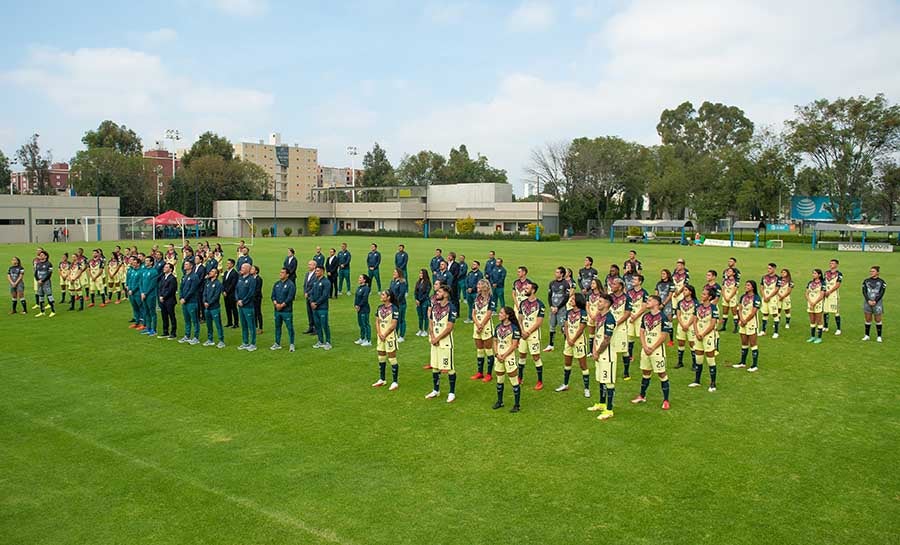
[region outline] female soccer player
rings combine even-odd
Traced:
[[[733,317],[734,333],[738,333],[738,286],[739,280],[735,275],[735,269],[731,267],[727,267],[723,272],[722,292],[721,299],[720,326],[719,331],[725,331],[727,326],[727,319],[730,313]]]
[[[599,297],[598,310],[594,317],[597,338],[592,353],[595,364],[595,377],[599,384],[600,393],[598,403],[589,407],[587,411],[600,412],[597,420],[605,420],[613,417],[613,399],[615,391],[615,385],[617,354],[611,349],[611,341],[617,322],[609,310],[612,302],[609,295],[604,294]]]
[[[594,319],[598,312],[601,299],[600,295],[604,295],[601,280],[595,276],[590,279],[586,292],[586,308],[588,316],[587,328],[588,332],[588,352],[594,353],[594,341],[597,325]]]
[[[826,295],[826,289],[822,269],[814,269],[812,275],[812,279],[807,285],[806,293],[807,307],[810,323],[810,336],[807,340],[808,343],[820,344],[822,341],[822,335],[824,327],[823,313],[824,311],[824,302]]]
[[[398,343],[397,330],[400,320],[400,313],[395,293],[389,289],[379,293],[381,303],[376,312],[376,325],[377,343],[376,347],[379,366],[379,380],[372,384],[373,387],[380,387],[386,384],[386,364],[391,363],[392,381],[389,387],[389,391],[393,391],[399,388],[398,379],[399,366],[397,359],[397,347]],[[402,279],[402,271],[395,269],[395,274],[399,272]]]
[[[518,377],[517,349],[521,337],[519,325],[512,307],[503,307],[498,311],[499,323],[494,333],[493,350],[497,356],[496,366],[494,370],[497,377],[497,400],[492,408],[496,410],[503,407],[504,379],[508,377],[509,381],[513,388],[515,402],[510,412],[515,413],[520,412],[520,400],[521,388]]]
[[[657,374],[661,382],[661,388],[664,399],[662,406],[663,410],[670,410],[669,394],[670,386],[666,370],[666,361],[665,344],[672,331],[672,325],[670,320],[661,310],[661,299],[657,296],[650,296],[648,300],[648,312],[642,317],[641,332],[641,340],[642,350],[640,366],[642,373],[642,381],[639,395],[633,399],[632,404],[646,403],[646,392],[649,386],[653,373]]]
[[[611,343],[613,353],[623,355],[623,380],[627,381],[630,380],[630,366],[631,360],[627,350],[627,321],[632,311],[631,301],[624,289],[624,283],[621,278],[616,278],[611,280],[611,289],[609,293],[611,300],[611,304],[610,311],[615,319],[616,324]]]
[[[27,315],[27,308],[24,293],[24,281],[25,269],[22,267],[20,258],[14,256],[11,261],[11,265],[8,270],[8,280],[12,302],[12,309],[9,314],[12,315],[17,313],[17,305],[21,300],[22,313]]]
[[[476,350],[477,371],[470,380],[482,380],[487,383],[491,380],[495,361],[494,352],[494,330],[492,318],[496,308],[496,302],[493,298],[489,281],[482,279],[477,282],[477,295],[472,305],[473,327],[473,337]],[[487,359],[487,372],[484,373],[485,359]]]
[[[536,369],[537,379],[534,390],[543,390],[543,363],[541,357],[541,329],[544,319],[546,305],[536,297],[538,286],[535,282],[529,282],[525,287],[525,298],[519,305],[519,316],[521,327],[521,341],[518,348],[519,364],[519,383],[523,382],[527,356],[531,355]]]
[[[625,291],[631,291],[633,284],[633,279],[636,272],[634,269],[634,264],[627,260],[624,264],[624,268],[622,278],[625,284]]]
[[[693,364],[696,365],[694,354],[694,347],[696,339],[693,325],[696,318],[696,307],[698,303],[694,286],[688,284],[683,287],[683,296],[676,306],[676,324],[677,328],[675,334],[678,346],[678,362],[675,368],[683,368],[685,347],[687,344],[692,356]]]
[[[871,324],[874,318],[876,326],[877,342],[882,342],[882,328],[883,304],[882,300],[886,289],[886,282],[880,278],[880,267],[876,265],[870,268],[870,277],[864,280],[862,288],[864,299],[865,335],[861,341],[868,341],[870,338]]]
[[[839,260],[835,259],[831,259],[829,263],[829,269],[824,272],[822,279],[825,285],[826,290],[823,308],[824,331],[828,331],[829,315],[834,314],[836,328],[835,335],[840,337],[841,333],[840,298],[839,290],[843,281],[843,276],[838,268],[839,264]]]
[[[406,299],[408,292],[408,284],[403,274],[403,270],[398,267],[393,270],[392,277],[389,287],[389,289],[393,295],[399,312],[399,320],[397,328],[397,337],[396,339],[398,344],[404,342],[406,327],[406,316],[407,304]]]
[[[96,295],[100,294],[102,299],[101,308],[106,306],[105,280],[104,279],[105,275],[104,264],[100,254],[99,250],[94,250],[92,258],[88,263],[88,280],[89,284],[85,288],[85,294],[90,296],[90,303],[87,308],[95,307],[96,299]]]
[[[655,294],[662,300],[663,311],[668,316],[673,316],[672,307],[674,292],[674,283],[672,280],[672,272],[668,269],[662,269],[660,275],[660,281],[656,283]]]
[[[431,281],[427,270],[423,268],[419,273],[414,292],[418,324],[418,328],[416,336],[428,336],[428,311],[430,300]]]
[[[110,303],[112,304],[113,294],[117,294],[117,304],[121,299],[121,284],[119,284],[120,272],[120,267],[122,266],[119,262],[114,253],[107,264],[105,279],[105,284],[109,294]]]
[[[695,354],[693,368],[695,375],[694,381],[688,387],[699,387],[702,375],[704,356],[709,367],[710,384],[708,392],[715,392],[717,371],[715,358],[718,341],[718,332],[717,325],[719,317],[717,306],[712,302],[717,292],[716,288],[712,286],[707,286],[701,291],[700,302],[696,308],[696,317],[693,324],[693,328],[696,341],[694,346]]]
[[[631,278],[631,288],[627,292],[631,305],[632,310],[631,314],[626,322],[627,342],[627,353],[629,360],[633,359],[633,354],[634,344],[640,339],[640,328],[641,318],[646,309],[646,304],[649,294],[643,287],[644,276],[639,274],[633,274]],[[633,267],[631,262],[627,260],[626,265]]]
[[[740,363],[734,364],[732,368],[745,368],[748,351],[752,351],[752,364],[747,372],[758,372],[758,356],[757,335],[759,328],[759,318],[758,314],[762,304],[757,285],[755,281],[749,279],[745,284],[745,292],[739,301],[739,330],[741,341],[741,358]]]
[[[581,369],[584,388],[584,396],[590,399],[590,372],[588,368],[586,359],[587,351],[587,345],[585,333],[587,324],[586,300],[582,294],[573,292],[569,298],[570,309],[566,311],[563,329],[565,340],[563,353],[564,357],[564,380],[562,385],[556,388],[556,392],[568,391],[573,358],[578,360]]]
[[[362,274],[358,276],[358,287],[355,293],[354,307],[357,313],[358,323],[360,331],[360,336],[354,343],[363,346],[371,346],[370,306],[368,301],[370,293],[369,280],[368,275]]]
[[[791,295],[794,285],[790,271],[787,269],[780,270],[781,284],[777,295],[780,312],[783,312],[784,318],[784,329],[790,329],[792,302]],[[776,338],[774,334],[772,338]]]
[[[84,298],[82,292],[82,288],[85,284],[86,280],[86,271],[87,265],[83,254],[79,252],[74,257],[70,265],[69,276],[70,305],[69,310],[75,310],[75,301],[78,300],[80,305],[79,311],[84,311]]]
[[[676,308],[678,304],[685,295],[684,290],[685,285],[690,284],[690,277],[689,270],[686,268],[684,259],[680,258],[676,262],[675,269],[673,273],[672,278],[674,285],[673,304],[673,308]]]
[[[63,253],[62,258],[58,265],[58,272],[59,276],[61,297],[59,302],[61,304],[65,303],[68,287],[68,281],[70,265],[68,253]]]
[[[436,290],[436,298],[430,310],[430,321],[429,338],[431,345],[431,358],[430,365],[432,372],[433,390],[424,397],[428,399],[437,398],[440,394],[440,377],[442,372],[447,372],[450,390],[447,399],[447,403],[455,402],[456,373],[454,357],[453,329],[458,315],[457,309],[450,303],[450,287],[442,282]]]

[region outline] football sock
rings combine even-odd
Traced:
[[[607,392],[607,410],[613,410],[613,401],[615,390],[614,384],[606,386]]]
[[[835,314],[835,321],[836,329],[839,330],[841,329],[841,317],[839,314]]]
[[[95,302],[95,295],[96,294],[92,293],[90,295],[91,304],[94,304]]]
[[[554,346],[554,340],[556,332],[555,331],[551,331],[550,333],[549,340],[549,344],[550,346]]]
[[[12,302],[12,312],[14,313],[18,312],[17,311],[18,300],[13,299]]]
[[[633,354],[635,341],[630,341],[627,346],[628,350],[627,354],[629,358],[631,358]]]
[[[440,373],[439,371],[437,372],[433,372],[432,374],[433,386],[433,390],[435,391],[439,391],[440,389]]]
[[[583,384],[585,389],[589,389],[590,383],[590,371],[586,369],[582,369],[582,376]]]
[[[767,329],[768,321],[768,319],[764,318],[762,321],[762,327],[761,329],[764,333]]]
[[[812,338],[816,337],[816,325],[814,324],[810,324],[810,337]]]
[[[745,345],[746,346],[742,346],[741,351],[741,358],[740,363],[741,365],[745,365],[746,363],[749,347]]]
[[[661,387],[663,395],[664,401],[668,401],[669,397],[670,385],[668,378],[666,378],[661,380]]]
[[[715,358],[711,358],[707,357],[707,361],[709,369],[709,371],[711,386],[715,386],[716,382],[717,372],[717,367],[716,363]]]
[[[49,297],[48,295],[48,302],[50,309],[51,313],[55,313],[55,306],[54,302],[53,297],[51,294]]]
[[[869,322],[865,323],[865,335],[868,336],[870,335],[871,329],[871,324],[872,323]]]
[[[518,377],[521,383],[524,379],[525,366],[523,363],[519,363],[518,366]]]
[[[694,367],[695,374],[695,378],[694,382],[699,384],[701,379],[702,374],[703,366],[702,364],[695,364]]]
[[[754,346],[751,348],[752,352],[752,365],[753,367],[757,367],[758,363],[758,346]]]
[[[630,367],[631,359],[628,355],[623,355],[623,360],[624,376],[628,376],[630,375],[629,371]]]
[[[66,293],[64,290],[61,294],[61,298],[60,303],[65,303],[66,299]]]
[[[876,328],[877,336],[880,337],[882,336],[882,332],[883,324],[881,323],[876,323]]]
[[[84,304],[85,300],[84,297],[79,296],[79,306],[80,310],[83,310],[84,308]]]
[[[818,338],[821,338],[823,333],[824,329],[823,327],[818,327],[817,330],[817,334]]]
[[[697,364],[697,357],[695,352],[691,351],[690,354],[691,354],[692,362],[692,366],[696,366]]]
[[[503,376],[499,376],[496,387],[497,397],[497,402],[502,404],[504,389],[505,385]]]
[[[495,360],[495,356],[490,354],[487,358],[487,373],[488,375],[492,374],[494,366]]]
[[[606,403],[607,395],[607,387],[605,384],[601,383],[599,385],[599,393],[598,404],[604,404]]]
[[[476,349],[477,363],[477,373],[483,373],[485,360],[485,353],[483,349]]]
[[[785,321],[786,325],[789,325],[791,321],[791,315],[789,314],[785,314]]]
[[[102,292],[101,295],[102,304],[106,305],[105,304],[107,299],[106,292]]]
[[[564,380],[563,384],[568,386],[569,382],[571,373],[571,366],[565,366],[564,369]]]
[[[389,358],[389,362],[391,365],[392,378],[393,382],[398,382],[399,368],[398,362],[396,358]]]
[[[678,363],[679,365],[683,365],[684,353],[684,348],[679,346],[678,351]]]
[[[513,385],[513,389],[515,401],[514,405],[518,406],[520,404],[521,386],[517,383]]]
[[[594,342],[594,338],[592,335],[588,340],[588,349],[589,353],[592,353],[593,352]]]
[[[386,362],[383,357],[379,357],[379,374],[380,380],[384,381],[386,377]]]
[[[640,396],[642,397],[646,397],[646,392],[651,380],[649,377],[642,377],[640,391]]]
[[[450,391],[451,395],[455,393],[456,382],[457,376],[455,372],[451,370],[451,371],[448,375]]]
[[[773,329],[776,334],[779,332],[779,321],[776,319],[773,323]]]
[[[35,297],[35,305],[39,305],[40,303],[40,296],[36,294]]]
[[[824,315],[824,328],[828,328],[829,326],[829,315],[830,314],[826,313]]]
[[[542,382],[543,371],[543,367],[542,360],[538,359],[535,363],[537,374],[537,380],[538,382]]]

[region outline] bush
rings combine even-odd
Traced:
[[[627,227],[627,236],[642,236],[643,234],[642,229],[637,226]]]
[[[293,229],[290,227],[285,227],[283,230],[284,233],[286,237],[290,237],[293,232]]]
[[[261,231],[262,237],[264,237],[264,238],[268,236],[270,232],[270,229],[266,227],[263,227]]]
[[[475,232],[475,226],[476,224],[475,219],[470,216],[466,216],[468,217],[457,220],[455,225],[457,234],[471,234]]]
[[[535,223],[537,222],[527,223],[526,227],[528,234],[529,238],[534,239],[536,235],[536,231],[539,226],[542,234],[545,232],[545,227],[541,224]]]
[[[309,216],[307,223],[308,233],[312,236],[318,236],[320,229],[320,218],[317,216]]]

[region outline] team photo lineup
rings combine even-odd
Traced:
[[[734,256],[723,263],[721,272],[713,269],[692,276],[685,259],[678,258],[671,269],[645,270],[634,249],[622,262],[598,270],[592,255],[550,271],[534,271],[520,261],[508,263],[492,250],[474,258],[437,248],[426,264],[422,255],[412,258],[399,243],[392,258],[383,256],[377,243],[371,243],[361,265],[345,241],[324,253],[319,245],[307,260],[288,247],[282,263],[257,264],[243,239],[234,251],[216,243],[154,244],[151,249],[116,245],[111,250],[75,248],[52,260],[48,250],[37,248],[28,271],[19,257],[12,258],[7,277],[12,303],[9,315],[28,315],[30,305],[34,317],[72,323],[78,313],[125,303],[132,313],[121,312],[122,325],[147,338],[222,349],[236,345],[238,351],[256,352],[259,337],[271,325],[275,337],[270,349],[314,355],[308,348],[330,351],[333,343],[349,344],[350,339],[333,339],[328,310],[339,305],[354,308],[359,335],[352,343],[366,349],[374,345],[376,356],[360,351],[356,360],[378,359],[378,379],[370,386],[394,392],[400,388],[400,365],[405,341],[429,343],[429,361],[405,364],[431,373],[432,389],[424,398],[439,399],[446,374],[448,404],[456,401],[459,373],[474,382],[496,383],[495,409],[504,408],[506,383],[512,388],[512,413],[522,410],[525,384],[537,393],[544,389],[545,362],[562,381],[553,391],[568,392],[574,362],[580,371],[584,398],[597,400],[586,407],[601,420],[613,418],[616,382],[632,380],[632,363],[638,364],[641,392],[630,401],[635,405],[647,402],[654,375],[660,384],[663,411],[671,408],[670,394],[682,386],[717,391],[720,336],[737,335],[741,352],[726,355],[730,368],[756,373],[767,357],[758,339],[769,336],[772,343],[791,328],[794,307],[809,318],[808,344],[822,344],[826,331],[842,336],[842,310],[864,314],[864,341],[883,341],[883,301],[887,287],[878,265],[871,266],[859,290],[845,285],[838,258],[810,271],[791,271],[770,261],[763,270],[741,271]],[[672,384],[666,367],[685,368],[686,352],[694,375],[688,384]],[[302,323],[304,306],[306,330],[295,332],[295,303]],[[408,319],[416,319],[415,339],[407,341]],[[265,290],[262,271],[266,272],[272,289]],[[297,334],[311,336],[309,343],[297,339]]]

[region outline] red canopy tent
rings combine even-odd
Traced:
[[[145,223],[149,224],[165,226],[174,226],[197,225],[197,221],[186,216],[174,210],[169,210],[153,218],[146,220]]]

